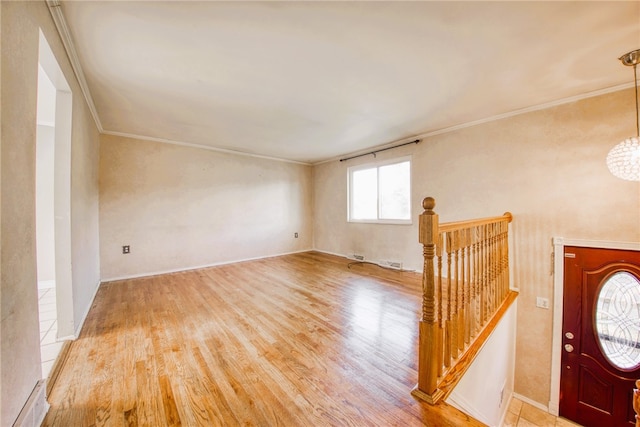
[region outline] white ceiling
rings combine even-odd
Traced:
[[[633,71],[616,60],[620,55],[640,47],[640,2],[241,2],[109,2],[64,2],[62,6],[104,132],[136,135],[311,163],[436,131],[600,91],[632,85]]]

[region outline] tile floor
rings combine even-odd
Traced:
[[[579,425],[560,417],[556,417],[548,413],[518,399],[513,398],[510,403],[503,427],[530,427],[534,426],[545,427],[579,427]]]
[[[55,292],[55,287],[47,287],[38,289],[39,297],[40,333],[41,358],[42,362],[42,377],[47,378],[55,360],[62,346],[62,342],[56,342],[57,330]]]

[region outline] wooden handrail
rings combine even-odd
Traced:
[[[453,222],[444,223],[439,225],[439,231],[444,232],[453,231],[453,230],[477,226],[482,225],[489,224],[501,221],[506,221],[510,223],[513,217],[510,212],[506,212],[501,216],[491,217]]]
[[[419,230],[419,240],[423,247],[424,260],[422,310],[419,327],[418,384],[411,394],[434,405],[449,392],[467,368],[483,341],[488,335],[484,329],[489,325],[494,325],[515,298],[515,293],[509,290],[508,224],[512,221],[512,215],[508,212],[501,216],[440,224],[438,216],[434,211],[435,199],[428,197],[423,200],[424,213],[420,215]]]

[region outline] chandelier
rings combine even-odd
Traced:
[[[640,117],[638,105],[638,87],[637,66],[640,61],[640,49],[629,52],[618,59],[626,66],[633,66],[634,72],[636,111],[636,136],[628,138],[614,146],[609,152],[606,159],[608,168],[613,175],[624,180],[635,181],[640,181]]]

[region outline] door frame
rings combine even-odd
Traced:
[[[54,136],[54,204],[55,277],[56,285],[57,337],[58,341],[73,339],[77,337],[73,295],[72,252],[71,236],[72,232],[71,221],[71,143],[73,116],[73,102],[71,89],[43,31],[39,29],[38,63],[56,89]]]
[[[590,248],[616,249],[640,251],[640,242],[601,241],[597,240],[571,239],[566,239],[562,237],[552,237],[553,251],[553,307],[552,346],[551,374],[550,389],[550,400],[548,406],[548,412],[556,416],[559,415],[560,382],[561,368],[562,342],[563,298],[564,288],[564,252],[565,246],[574,246]]]

